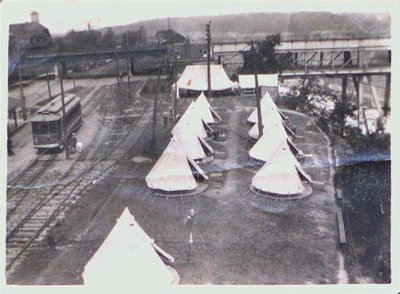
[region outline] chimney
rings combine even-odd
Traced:
[[[39,23],[39,16],[38,12],[34,11],[32,11],[31,16],[31,22]]]

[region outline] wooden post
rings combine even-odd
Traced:
[[[66,158],[67,159],[71,158],[70,157],[68,142],[68,136],[65,124],[66,117],[65,108],[65,101],[63,84],[62,73],[60,75],[61,99],[62,103],[62,113],[63,117],[62,122],[62,136],[65,150]]]
[[[210,64],[210,60],[211,56],[210,52],[211,48],[211,33],[210,28],[211,22],[207,23],[209,24],[206,24],[207,50],[207,73],[208,91],[208,98],[210,98],[212,94],[211,89],[211,79]]]
[[[160,79],[161,71],[161,65],[158,70],[158,73],[156,86],[156,90],[154,98],[153,118],[153,138],[152,136],[153,145],[157,144],[156,143],[156,131],[157,113],[158,95]]]
[[[347,91],[347,75],[345,75],[342,79],[342,91],[341,100],[344,105],[346,105],[347,99],[347,95],[346,97]],[[344,128],[345,122],[344,123],[345,117],[345,115],[346,114],[342,113],[340,119],[340,135],[342,136],[344,132]]]
[[[117,82],[118,87],[120,84],[119,67],[119,64],[118,57],[116,57],[116,66]]]
[[[130,60],[131,59],[127,58],[127,77],[128,85],[127,83],[128,94],[128,98],[131,98],[131,91],[130,76]]]
[[[175,59],[173,71],[173,76],[174,80],[175,90],[171,98],[172,98],[171,104],[171,109],[172,121],[175,122],[176,103],[177,95],[178,97],[177,80],[178,75],[177,66],[177,57],[175,53]]]
[[[18,66],[18,75],[19,81],[20,97],[20,101],[23,118],[23,120],[27,120],[27,114],[26,109],[25,98],[23,88],[22,75],[22,71],[20,63]]]
[[[263,134],[263,129],[262,116],[261,109],[260,96],[258,78],[257,73],[254,74],[255,82],[255,87],[256,101],[257,109],[258,125],[259,137],[260,139]]]
[[[386,117],[388,115],[389,111],[389,102],[390,98],[391,82],[391,74],[387,74],[386,76],[386,80],[385,91],[384,98],[383,115]]]
[[[52,97],[51,92],[50,82],[49,77],[48,70],[48,66],[49,65],[45,64],[46,73],[46,77],[48,90],[48,94],[49,96],[48,101],[50,102]]]

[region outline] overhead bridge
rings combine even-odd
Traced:
[[[117,59],[131,59],[137,57],[147,56],[151,56],[157,58],[167,56],[167,48],[148,48],[144,49],[120,49],[97,52],[89,52],[67,53],[57,53],[53,54],[49,53],[44,55],[39,55],[25,56],[23,59],[23,65],[31,66],[48,63],[64,63],[82,60],[94,60]]]

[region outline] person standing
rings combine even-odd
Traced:
[[[70,137],[69,142],[71,154],[74,154],[76,151],[77,140],[76,135],[75,133],[72,133],[71,138]]]

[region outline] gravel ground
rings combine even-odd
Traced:
[[[55,248],[48,248],[46,244],[31,253],[7,280],[9,284],[82,284],[81,274],[85,265],[107,235],[124,208],[128,206],[138,222],[159,246],[176,258],[174,266],[180,275],[182,284],[321,284],[346,282],[339,253],[336,224],[336,206],[333,193],[332,174],[327,161],[329,149],[326,138],[312,123],[312,118],[292,112],[286,113],[304,139],[295,141],[296,145],[306,153],[313,154],[312,160],[305,162],[304,167],[314,180],[324,182],[325,187],[314,191],[311,197],[297,201],[283,202],[265,199],[252,193],[249,188],[251,179],[260,167],[252,165],[248,157],[247,126],[246,119],[255,104],[253,100],[236,96],[210,99],[210,103],[222,117],[223,123],[216,127],[226,135],[225,141],[209,142],[217,152],[225,152],[227,156],[217,156],[211,164],[201,166],[208,172],[221,172],[221,178],[211,178],[207,190],[193,197],[168,199],[156,196],[146,188],[144,179],[167,144],[171,125],[164,127],[161,116],[157,123],[157,141],[152,141],[152,126],[151,121],[128,154],[108,176],[86,191],[70,210],[64,222],[57,228],[60,237]],[[191,256],[188,262],[188,235],[184,222],[190,208],[196,209]],[[169,97],[160,94],[159,115],[165,111],[169,103]],[[191,99],[181,99],[178,106],[182,113]],[[143,103],[152,103],[152,97],[143,97]],[[133,100],[127,108],[136,105],[141,100]],[[102,116],[101,112],[94,115]]]

